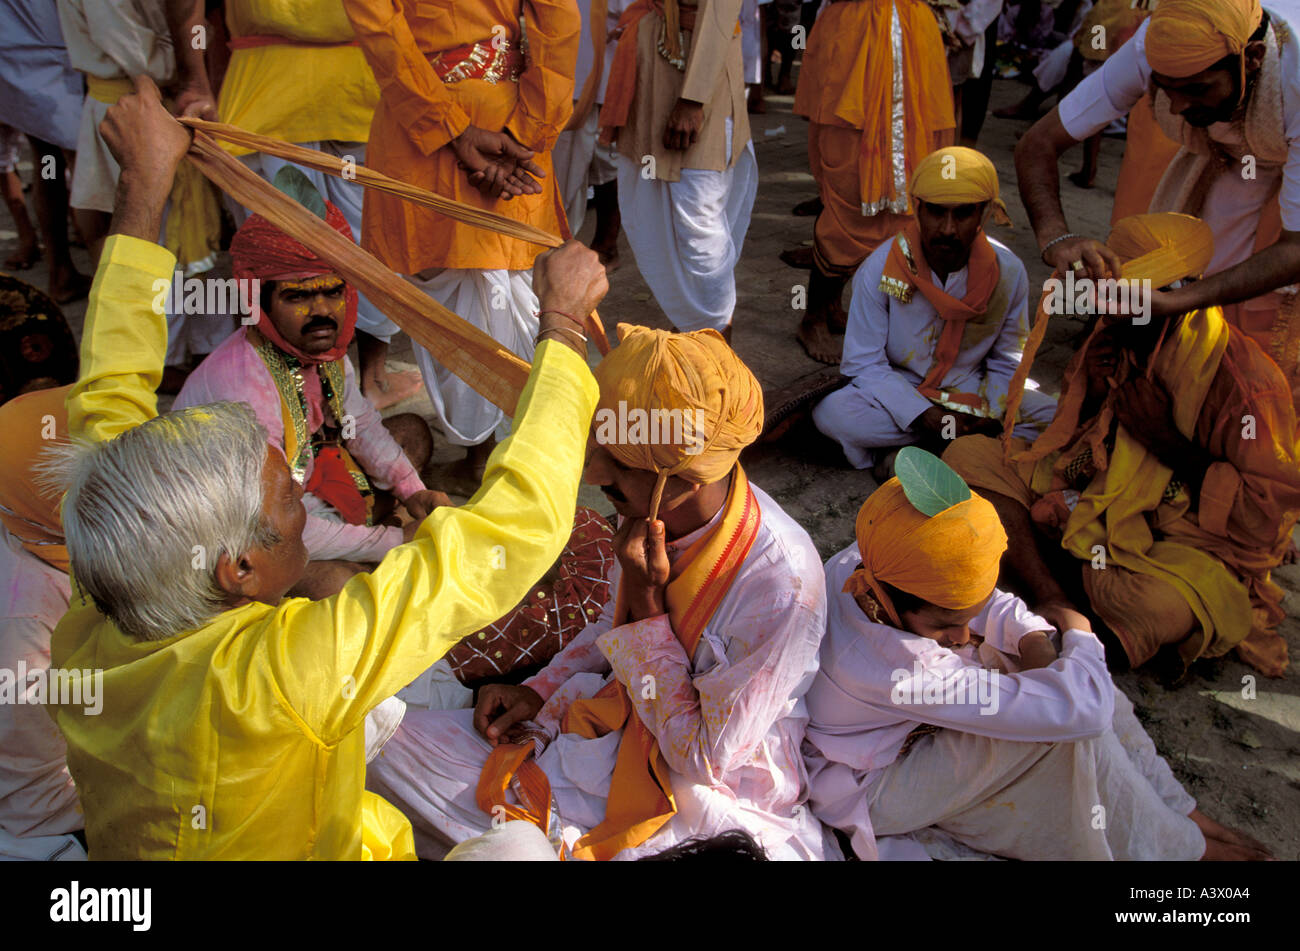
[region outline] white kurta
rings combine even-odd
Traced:
[[[0,668],[15,679],[24,668],[30,677],[23,683],[14,683],[15,695],[0,703],[0,859],[85,858],[85,852],[69,833],[84,826],[74,784],[66,767],[66,743],[35,691],[32,673],[40,677],[50,666],[50,638],[54,627],[67,609],[70,595],[70,577],[25,550],[14,536],[0,526]],[[20,693],[26,702],[16,702]]]
[[[731,324],[736,302],[734,270],[738,263],[756,195],[758,174],[752,142],[747,141],[733,167],[720,171],[684,168],[677,183],[645,176],[646,166],[635,163],[621,152],[617,154],[619,206],[625,233],[641,274],[674,328],[683,332],[711,328],[721,331]],[[726,152],[732,154],[732,118],[726,118]]]
[[[689,838],[741,828],[753,835],[773,858],[837,858],[838,851],[802,804],[807,790],[800,746],[807,718],[803,696],[816,671],[816,658],[825,623],[825,594],[818,556],[808,534],[757,487],[752,487],[763,515],[760,530],[739,574],[702,635],[693,659],[688,658],[664,617],[614,627],[612,597],[603,613],[527,684],[547,700],[537,721],[554,738],[537,761],[549,778],[567,841],[602,822],[622,730],[594,740],[557,732],[561,717],[574,700],[591,696],[614,677],[629,687],[639,717],[656,737],[670,770],[678,812],[648,841],[617,856],[624,860],[657,853]],[[475,803],[475,788],[491,747],[472,727],[472,711],[411,712],[368,770],[367,786],[403,810],[412,821],[420,854],[434,856],[449,845],[483,833],[492,823]],[[708,526],[671,543],[671,560],[720,519],[721,512]],[[617,589],[620,571],[616,564],[611,575],[611,592]]]
[[[916,389],[932,367],[935,348],[945,325],[943,319],[919,291],[905,305],[879,288],[892,241],[885,242],[864,261],[855,274],[840,371],[854,382],[830,394],[814,409],[813,420],[822,432],[840,443],[851,463],[861,469],[874,463],[874,449],[914,444],[921,436],[908,427],[934,404]],[[1004,414],[1009,383],[1020,363],[1029,329],[1027,276],[1022,262],[1004,244],[990,238],[1000,265],[1000,281],[992,300],[1005,299],[1005,315],[1001,328],[960,352],[941,384],[941,389],[980,394],[997,417]],[[1051,421],[1057,403],[1037,390],[1035,382],[1027,380],[1016,435],[1033,440]],[[967,291],[968,267],[949,274],[942,288],[959,300]]]
[[[1282,228],[1288,231],[1300,231],[1300,57],[1296,29],[1300,27],[1300,5],[1294,0],[1271,0],[1265,5],[1275,29],[1286,32],[1290,40],[1280,43],[1280,66],[1283,125],[1288,145],[1288,158],[1282,170],[1257,167],[1255,178],[1244,178],[1240,168],[1232,168],[1215,178],[1205,199],[1200,216],[1214,231],[1214,255],[1205,273],[1214,274],[1242,262],[1252,255],[1261,214],[1281,178],[1280,201]],[[1101,130],[1115,120],[1126,116],[1149,88],[1151,72],[1145,53],[1149,20],[1143,23],[1137,33],[1059,103],[1060,122],[1073,138],[1080,141]],[[1234,133],[1231,123],[1218,123],[1205,130],[1212,139],[1230,139]]]
[[[821,653],[821,667],[808,696],[810,721],[805,746],[815,815],[850,834],[858,856],[876,858],[875,834],[902,835],[934,824],[974,848],[1018,858],[1200,858],[1205,840],[1187,814],[1195,807],[1135,719],[1130,703],[1114,686],[1105,666],[1103,646],[1091,632],[1065,631],[1060,658],[1048,668],[990,675],[989,663],[1015,671],[1019,641],[1026,633],[1053,629],[1014,596],[997,590],[969,627],[985,644],[950,650],[933,640],[870,621],[842,585],[861,562],[855,543],[827,562],[828,632]],[[908,734],[925,723],[943,728],[900,755]]]
[[[528,362],[532,360],[539,326],[537,298],[532,289],[532,271],[457,269],[436,270],[426,279],[407,277],[415,286]],[[448,443],[461,446],[479,445],[495,433],[499,441],[510,432],[504,413],[432,357],[424,347],[413,343],[414,354],[435,412]]]

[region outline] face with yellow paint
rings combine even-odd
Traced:
[[[271,322],[286,343],[307,354],[323,354],[335,347],[346,313],[346,284],[337,274],[328,273],[319,276],[297,280],[276,280],[263,296],[263,306]]]

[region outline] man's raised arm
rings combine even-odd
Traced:
[[[79,379],[68,396],[69,434],[97,441],[110,439],[157,415],[155,391],[163,371],[167,341],[165,309],[154,304],[168,294],[175,263],[174,256],[156,243],[161,230],[163,213],[175,171],[190,145],[190,135],[163,107],[158,89],[148,76],[135,77],[136,91],[109,108],[99,132],[121,167],[112,221],[90,295],[81,347]]]

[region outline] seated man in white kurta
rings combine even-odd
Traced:
[[[972,149],[951,146],[932,153],[916,169],[910,190],[917,217],[897,237],[872,252],[856,273],[840,371],[853,383],[827,396],[814,410],[814,422],[822,432],[839,442],[851,464],[861,469],[882,461],[886,450],[919,443],[933,449],[964,433],[998,433],[1010,381],[1019,365],[1028,331],[1028,281],[1024,265],[1006,246],[988,237],[983,229],[991,213],[1006,219],[998,194],[997,172],[987,158]],[[1056,403],[1029,385],[1024,394],[1017,429],[1036,437],[1052,418]]]
[[[859,858],[911,857],[895,837],[936,828],[962,845],[984,853],[1023,860],[1258,859],[1268,856],[1263,846],[1201,814],[1135,718],[1132,705],[1114,685],[1106,669],[1103,649],[1083,616],[1067,608],[1054,610],[1050,619],[1033,615],[1017,597],[994,589],[1006,537],[994,508],[937,459],[910,447],[898,459],[900,473],[867,498],[857,518],[857,542],[827,562],[828,625],[819,672],[807,697],[810,719],[805,746],[814,815],[848,834]],[[1053,627],[1063,632],[1057,654]],[[930,465],[924,477],[914,457]]]
[[[806,719],[802,696],[813,677],[825,621],[823,581],[812,540],[771,498],[749,482],[736,458],[762,429],[761,386],[714,330],[673,334],[622,325],[619,344],[595,370],[601,391],[584,479],[601,487],[622,518],[610,588],[618,593],[591,624],[537,675],[520,686],[484,687],[475,711],[412,711],[368,770],[368,786],[386,792],[413,821],[420,855],[431,856],[484,831],[501,818],[530,818],[579,858],[630,859],[660,852],[691,837],[742,828],[773,858],[838,858],[838,850],[805,808],[806,780],[800,750]],[[649,411],[685,413],[689,423],[657,438],[636,421]]]

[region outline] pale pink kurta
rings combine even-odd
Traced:
[[[174,410],[211,402],[234,401],[247,403],[267,430],[268,442],[283,453],[285,442],[280,397],[270,372],[247,338],[248,328],[243,327],[214,350],[188,378],[173,406]],[[355,422],[355,435],[345,446],[376,488],[389,489],[401,500],[426,488],[408,458],[383,424],[381,415],[361,393],[352,363],[345,356],[344,412]],[[402,543],[402,529],[393,527],[345,524],[329,504],[309,494],[303,499],[309,513],[303,539],[312,560],[345,559],[377,563],[390,549]],[[313,367],[304,367],[308,430],[314,434],[333,415],[325,404],[318,375]],[[303,479],[309,481],[313,466],[309,460]]]
[[[840,857],[806,807],[807,781],[800,750],[807,718],[803,697],[815,673],[825,621],[825,588],[819,557],[807,533],[755,486],[763,524],[739,575],[703,633],[693,659],[688,658],[665,616],[614,627],[612,603],[538,675],[525,683],[548,700],[537,720],[553,739],[537,761],[549,777],[567,841],[602,822],[622,730],[593,740],[558,732],[559,720],[575,698],[591,696],[614,677],[627,686],[638,715],[657,739],[670,770],[678,813],[648,841],[617,856],[626,860],[657,853],[692,837],[741,828],[752,834],[773,858],[818,859]],[[490,746],[472,727],[472,711],[412,711],[368,770],[368,785],[407,813],[416,829],[417,850],[430,855],[488,829],[492,820],[475,806],[475,789]],[[670,545],[670,560],[712,526],[713,522]],[[611,590],[617,590],[620,568],[611,572]]]
[[[43,678],[50,665],[50,638],[53,628],[67,610],[70,594],[69,576],[27,552],[12,535],[0,527],[0,670],[15,679],[25,670],[23,682],[13,684],[13,697],[6,692],[0,706],[0,857],[48,858],[67,846],[63,835],[84,826],[74,785],[66,767],[66,743],[35,690],[34,680]]]

